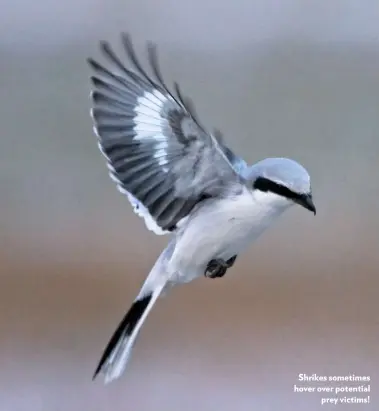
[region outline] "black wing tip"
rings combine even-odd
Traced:
[[[133,37],[129,32],[123,31],[122,31],[120,35],[121,41],[124,47],[132,52],[132,54],[136,54],[135,51]],[[146,45],[147,43],[147,49],[154,48],[156,48],[156,43],[151,40],[147,40]]]
[[[104,74],[108,75],[110,74],[106,68],[100,63],[98,61],[91,57],[87,57],[86,61],[89,66],[93,71],[94,72],[101,75],[105,75]]]
[[[94,87],[98,87],[96,86],[101,82],[103,81],[98,77],[95,75],[91,75],[90,77],[90,81]]]
[[[115,88],[111,82],[106,80],[97,75],[91,75],[90,77],[90,81],[95,91],[98,90],[105,88],[108,90],[112,90]]]
[[[142,81],[146,84],[170,95],[176,102],[178,104],[188,111],[188,107],[183,102],[183,95],[177,93],[178,86],[175,85],[176,96],[173,95],[165,83],[159,67],[158,51],[158,47],[155,42],[148,40],[146,45],[148,58],[155,80],[146,72],[140,62],[134,46],[134,42],[130,33],[123,31],[120,34],[122,44],[129,60],[134,67],[134,70],[126,69],[109,42],[105,40],[99,40],[99,48],[106,58],[110,60],[130,76],[131,76],[134,81]],[[90,57],[86,59],[91,68],[96,71],[104,69],[104,67],[92,58]]]
[[[100,40],[99,42],[99,46],[100,50],[106,53],[107,53],[112,49],[109,42],[105,40]],[[101,65],[96,61],[96,60],[91,57],[87,57],[86,60],[87,64],[88,64],[93,68],[95,69]]]
[[[87,65],[88,63],[91,67],[97,64],[97,62],[91,57],[87,57],[86,59]]]
[[[89,66],[94,72],[97,72],[103,68],[104,67],[93,58],[91,57],[87,57],[86,60],[86,62]]]
[[[107,104],[111,101],[105,94],[95,88],[90,94],[90,99],[93,103],[98,105]]]
[[[125,31],[122,31],[120,36],[123,43],[125,44],[132,45],[133,41],[132,42],[132,37],[130,33]]]
[[[99,42],[99,46],[101,50],[107,53],[112,50],[112,47],[108,41],[104,40],[100,40]]]
[[[135,50],[133,40],[131,34],[123,31],[120,35],[122,44],[126,50],[128,56],[139,72],[142,67],[139,63]],[[116,55],[109,41],[105,40],[99,40],[99,46],[100,50],[109,58],[114,59]],[[149,54],[153,54],[156,59],[157,53],[157,44],[149,39],[147,42],[147,49]],[[86,60],[89,65],[94,68],[95,68],[101,65],[94,59],[89,56]],[[141,74],[144,73],[143,69]]]

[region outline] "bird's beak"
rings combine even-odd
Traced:
[[[296,202],[300,205],[310,211],[314,213],[315,216],[316,214],[316,208],[313,201],[312,194],[307,194],[305,195],[304,195]]]

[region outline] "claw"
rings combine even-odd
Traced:
[[[209,262],[206,269],[204,273],[204,276],[208,278],[220,278],[224,276],[228,268],[232,267],[234,264],[237,257],[237,254],[226,261],[222,259],[214,259]]]
[[[229,266],[228,265],[224,260],[220,259],[214,259],[209,262],[207,266],[206,270],[204,274],[207,278],[220,278],[224,276]]]

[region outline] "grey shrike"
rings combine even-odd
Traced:
[[[136,213],[144,218],[147,228],[158,234],[171,234],[171,240],[158,258],[131,307],[122,320],[106,347],[94,374],[103,373],[106,383],[116,379],[123,373],[133,345],[143,323],[161,293],[176,284],[189,282],[204,275],[210,278],[222,277],[240,253],[293,204],[298,204],[316,214],[312,197],[309,173],[300,165],[291,159],[281,158],[268,158],[249,166],[226,146],[219,132],[210,133],[201,124],[190,100],[183,96],[176,82],[173,94],[165,84],[158,65],[156,47],[150,43],[146,49],[152,76],[145,71],[138,60],[129,35],[122,34],[123,48],[132,68],[126,67],[107,42],[102,42],[100,47],[109,64],[109,69],[89,57],[88,62],[94,74],[91,78],[93,89],[91,95],[93,107],[91,113],[100,149],[107,161],[110,176],[116,183],[119,191],[127,196]]]

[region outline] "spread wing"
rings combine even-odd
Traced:
[[[108,68],[91,59],[87,60],[95,74],[91,78],[93,89],[91,95],[93,106],[91,111],[100,149],[107,160],[111,178],[115,181],[120,191],[127,195],[137,214],[143,217],[148,228],[161,235],[174,230],[198,202],[206,198],[218,196],[232,185],[240,183],[242,179],[238,167],[244,162],[222,143],[220,136],[207,133],[198,120],[191,102],[183,97],[177,84],[175,82],[175,95],[169,91],[164,82],[157,63],[156,47],[150,43],[148,47],[148,58],[154,78],[146,73],[138,61],[131,41],[128,35],[122,34],[122,44],[132,68],[127,68],[106,41],[101,43],[101,49],[109,64]]]

